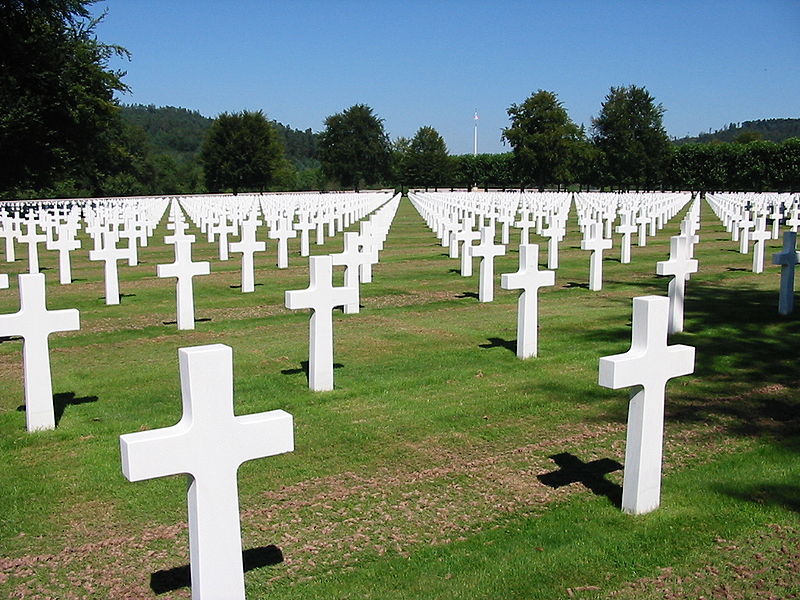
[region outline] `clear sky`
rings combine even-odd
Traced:
[[[369,104],[382,119],[390,138],[412,137],[419,127],[430,124],[444,136],[451,154],[472,153],[475,108],[479,115],[479,152],[509,151],[501,142],[501,131],[509,125],[506,110],[541,88],[555,92],[576,123],[590,126],[611,86],[635,84],[646,87],[666,110],[664,121],[668,134],[677,137],[723,127],[732,122],[763,118],[800,117],[800,0],[484,0],[107,0],[94,7],[109,12],[96,31],[100,40],[125,46],[132,54],[130,62],[114,60],[111,66],[125,70],[132,93],[121,96],[121,102],[185,107],[211,117],[225,111],[263,110],[268,117],[298,129],[323,130],[325,118],[358,103]]]

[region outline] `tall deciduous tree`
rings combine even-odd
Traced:
[[[420,128],[410,142],[408,150],[408,162],[409,180],[412,185],[431,187],[438,187],[445,184],[449,176],[450,165],[446,143],[440,134],[432,126],[425,126]]]
[[[581,130],[574,124],[554,93],[548,91],[540,90],[528,97],[521,105],[513,104],[507,111],[511,121],[511,126],[503,130],[503,138],[509,142],[513,149],[515,169],[522,184],[535,183],[542,191],[546,184],[556,182],[567,182],[570,177],[578,142],[583,138]]]
[[[625,87],[612,87],[603,104],[599,116],[592,120],[594,131],[594,142],[602,153],[606,172],[611,182],[620,188],[657,188],[662,181],[670,159],[669,142],[662,120],[665,110],[661,104],[656,104],[655,100],[645,88],[632,85]]]
[[[204,168],[206,184],[210,192],[230,189],[235,193],[245,190],[254,190],[263,191],[272,181],[277,171],[283,164],[283,148],[278,138],[278,134],[261,111],[243,111],[239,113],[223,113],[218,116],[212,125],[204,141],[200,157]]]
[[[383,121],[374,114],[372,108],[363,104],[357,104],[340,113],[329,116],[325,121],[326,129],[319,135],[318,156],[322,163],[323,170],[327,177],[337,180],[342,186],[358,190],[361,184],[370,185],[383,181],[389,174],[390,156],[391,152],[388,138],[384,130]]]
[[[94,158],[107,152],[111,140],[105,133],[118,117],[118,106],[113,96],[115,91],[124,91],[126,87],[121,80],[124,73],[108,69],[108,60],[115,54],[128,54],[122,47],[99,43],[93,31],[99,19],[92,19],[87,8],[94,0],[0,0],[0,154],[3,164],[0,174],[0,192],[10,193],[23,188],[52,186],[59,178],[70,177],[96,181]]]

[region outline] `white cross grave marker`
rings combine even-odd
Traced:
[[[107,232],[102,235],[103,239],[103,244],[101,249],[97,250],[91,250],[89,254],[89,259],[93,261],[104,261],[105,301],[106,305],[118,305],[120,301],[117,262],[119,260],[127,259],[129,253],[128,249],[120,249],[116,247],[117,238],[115,232]]]
[[[481,234],[467,226],[456,234],[457,239],[462,243],[461,250],[461,255],[460,272],[461,276],[468,277],[472,276],[472,242],[480,239]]]
[[[242,253],[241,289],[243,293],[254,292],[254,253],[258,251],[264,251],[266,247],[266,242],[256,240],[256,233],[257,221],[249,219],[242,223],[241,228],[241,236],[240,241],[229,244],[230,251]]]
[[[31,218],[25,223],[26,227],[26,233],[17,237],[17,240],[28,245],[29,274],[35,274],[39,272],[38,243],[46,242],[47,238],[46,234],[37,234],[37,221]]]
[[[785,231],[783,238],[783,248],[781,252],[773,254],[772,259],[773,264],[781,265],[781,275],[779,301],[779,314],[786,315],[793,313],[794,303],[794,287],[795,267],[800,261],[800,252],[796,252],[796,244],[797,232]]]
[[[333,323],[332,314],[334,307],[359,303],[359,289],[350,287],[333,287],[332,282],[332,260],[330,256],[313,256],[309,258],[310,286],[304,290],[285,291],[285,306],[291,310],[310,308],[313,312],[310,319],[309,332],[309,388],[314,391],[332,391],[334,386],[333,369]]]
[[[519,269],[516,273],[502,274],[501,279],[501,287],[508,290],[517,289],[523,290],[519,297],[518,304],[517,337],[517,356],[521,359],[538,356],[538,291],[541,286],[553,286],[555,282],[555,273],[551,271],[539,271],[538,266],[538,255],[539,247],[535,244],[525,244],[519,246]]]
[[[617,233],[622,234],[621,245],[621,256],[620,260],[621,264],[629,264],[631,261],[631,237],[633,233],[637,232],[637,226],[632,221],[630,212],[623,212],[621,215],[621,224],[615,228]]]
[[[756,229],[749,235],[754,242],[753,251],[753,257],[752,272],[758,274],[763,273],[764,267],[765,242],[772,237],[771,232],[766,227],[766,218],[763,217],[758,220]]]
[[[233,378],[232,349],[227,345],[216,344],[179,349],[183,417],[173,427],[120,435],[122,471],[130,482],[184,473],[188,475],[188,510],[192,598],[206,600],[244,600],[245,596],[238,496],[237,469],[246,461],[293,451],[294,443],[292,416],[282,410],[238,416],[233,412]]]
[[[603,251],[612,247],[612,240],[603,238],[602,235],[602,224],[595,222],[590,224],[588,235],[581,242],[581,249],[592,251],[590,263],[589,290],[596,291],[602,290],[603,282],[602,274],[603,272]]]
[[[268,235],[270,239],[278,239],[277,250],[277,266],[280,270],[288,268],[288,239],[297,237],[297,232],[293,229],[286,218],[280,218],[275,229],[270,230]]]
[[[175,247],[174,251],[175,259],[173,263],[157,265],[157,276],[161,278],[176,277],[177,326],[178,330],[191,330],[195,328],[195,318],[193,288],[193,276],[210,274],[210,266],[208,261],[193,262],[191,255],[191,245],[195,238],[194,234],[179,236],[165,236],[164,243],[173,243]]]
[[[48,242],[46,247],[50,250],[57,250],[59,254],[59,278],[60,284],[71,284],[72,280],[71,275],[70,251],[76,250],[81,248],[81,241],[75,238],[75,230],[70,227],[62,224],[58,229],[58,238],[52,241]]]
[[[698,261],[689,257],[690,240],[683,236],[672,236],[670,240],[670,258],[666,261],[660,261],[656,263],[658,275],[674,275],[673,279],[669,283],[668,289],[669,305],[669,333],[671,334],[683,331],[684,319],[684,308],[685,284],[690,274],[698,271]]]
[[[344,248],[343,252],[330,255],[333,265],[345,267],[344,280],[344,286],[350,288],[360,290],[359,277],[359,270],[361,265],[370,260],[367,252],[360,250],[359,234],[355,232],[345,232],[344,237]],[[357,303],[344,305],[344,314],[355,314],[360,312],[360,307],[358,301]]]
[[[622,510],[627,513],[642,514],[656,509],[660,503],[661,474],[663,443],[665,388],[669,379],[693,373],[694,369],[695,348],[683,345],[667,346],[667,335],[669,300],[659,295],[633,298],[632,342],[629,352],[601,358],[599,362],[599,385],[613,389],[631,387],[627,431],[622,502]]]
[[[33,431],[55,428],[55,422],[49,354],[48,337],[51,333],[65,331],[79,330],[79,310],[69,309],[49,311],[46,307],[45,275],[40,273],[19,275],[20,310],[12,314],[0,315],[0,336],[21,336],[23,340],[23,370],[27,431]]]
[[[491,302],[494,298],[494,260],[496,256],[505,255],[506,246],[502,245],[494,244],[494,226],[485,226],[481,228],[481,240],[480,244],[471,247],[470,251],[472,256],[476,256],[481,258],[479,269],[479,302]]]

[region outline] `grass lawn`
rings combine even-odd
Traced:
[[[58,285],[57,254],[41,251],[50,309],[79,308],[82,330],[50,336],[57,429],[30,435],[24,429],[20,340],[3,339],[0,348],[0,598],[189,598],[185,475],[131,484],[121,474],[118,435],[173,425],[181,415],[177,348],[213,343],[229,344],[234,350],[235,407],[238,415],[283,408],[295,417],[295,452],[249,462],[238,470],[247,598],[504,599],[597,598],[800,598],[800,437],[800,373],[796,367],[798,319],[777,315],[778,267],[768,266],[761,276],[750,273],[751,255],[741,255],[707,204],[702,207],[701,243],[695,249],[701,270],[687,284],[686,331],[670,341],[696,347],[696,372],[668,384],[662,508],[639,518],[620,513],[619,505],[628,393],[597,386],[598,358],[628,350],[633,296],[666,293],[668,279],[655,276],[655,262],[665,259],[683,211],[644,247],[632,247],[632,264],[619,264],[619,238],[604,260],[604,290],[588,291],[589,253],[580,250],[574,208],[555,281],[539,295],[539,357],[520,362],[515,355],[517,293],[499,288],[499,274],[518,270],[517,236],[496,263],[495,302],[477,302],[477,275],[466,279],[407,199],[403,199],[370,284],[362,285],[360,314],[334,314],[336,391],[310,393],[302,362],[307,360],[308,313],[283,308],[283,291],[308,286],[307,260],[298,256],[299,240],[290,240],[290,269],[277,270],[275,241],[256,257],[256,292],[240,293],[239,254],[222,263],[198,230],[193,259],[211,261],[211,275],[195,278],[196,331],[176,331],[174,279],[157,279],[156,264],[172,262],[172,247],[164,245],[165,220],[133,268],[120,262],[121,305],[105,306],[101,263],[87,261],[89,241],[73,257],[73,285]],[[25,247],[17,246],[18,261],[0,266],[12,276],[12,289],[0,291],[0,314],[19,310],[15,273],[26,271]],[[311,252],[341,252],[341,235]],[[546,264],[546,240],[531,233],[531,243],[541,243],[540,261]],[[768,241],[767,262],[782,242]]]

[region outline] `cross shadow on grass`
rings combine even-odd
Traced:
[[[232,289],[241,289],[243,285],[239,284],[235,284],[233,285],[229,285],[229,288]],[[262,283],[254,283],[254,287],[257,287],[265,285]]]
[[[303,372],[308,378],[309,374],[309,361],[301,361],[301,368],[285,369],[281,370],[281,374],[286,375],[297,375]],[[334,363],[333,366],[334,369],[340,369],[344,367],[344,365],[340,363]]]
[[[483,344],[479,344],[479,347],[485,349],[500,348],[504,348],[510,351],[515,354],[517,349],[517,340],[508,340],[501,338],[491,337],[487,339],[489,343]]]
[[[564,288],[578,288],[589,289],[589,283],[569,282],[561,286]]]
[[[197,318],[193,320],[196,323],[208,322],[212,321],[212,318]],[[162,321],[163,326],[164,325],[177,325],[177,321],[175,320],[171,320],[173,321]]]
[[[170,569],[157,571],[151,574],[150,585],[152,591],[157,594],[162,594],[190,586],[191,582],[190,565],[184,565]],[[243,567],[245,572],[267,566],[271,566],[283,562],[283,555],[281,549],[274,545],[244,550],[242,554]]]
[[[98,401],[98,397],[93,395],[92,396],[76,397],[75,392],[62,392],[53,395],[53,401],[55,424],[58,425],[65,411],[67,406],[74,405],[79,405],[87,403],[92,403]],[[22,412],[26,411],[26,405],[17,406],[17,411]]]
[[[468,291],[466,291],[461,294],[456,296],[456,298],[468,298],[479,299],[479,294],[474,292]]]
[[[564,487],[573,483],[580,483],[596,495],[607,497],[615,507],[621,508],[622,488],[617,484],[609,481],[604,477],[609,473],[622,470],[623,466],[617,461],[606,458],[592,461],[587,463],[571,453],[563,452],[549,457],[559,466],[559,470],[537,476],[538,481],[549,487],[556,488]]]

